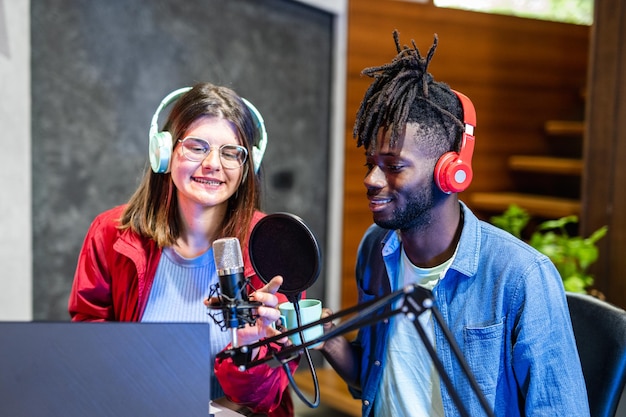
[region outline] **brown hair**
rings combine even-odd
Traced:
[[[241,144],[246,147],[249,156],[244,165],[243,179],[236,193],[229,199],[227,214],[221,229],[221,234],[217,238],[230,236],[238,238],[241,242],[245,241],[253,214],[260,207],[259,180],[254,170],[252,158],[252,146],[258,139],[258,132],[249,109],[235,92],[229,88],[206,83],[199,83],[175,102],[163,129],[171,133],[174,148],[178,139],[182,138],[190,125],[199,118],[205,116],[225,118],[235,125]],[[154,173],[148,165],[140,185],[128,202],[120,220],[120,229],[131,229],[135,232],[156,241],[159,247],[171,246],[181,234],[181,222],[175,189],[170,173]]]

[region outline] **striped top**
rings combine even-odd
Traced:
[[[199,256],[191,259],[183,257],[170,247],[165,247],[163,251],[156,273],[145,310],[141,322],[205,322],[209,324],[211,357],[213,362],[216,354],[230,343],[230,332],[221,331],[208,314],[208,310],[202,302],[209,296],[210,286],[218,283],[218,278],[213,257],[213,252],[212,248]],[[216,399],[224,395],[214,375],[211,377],[211,398]]]

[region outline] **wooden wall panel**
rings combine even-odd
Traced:
[[[362,180],[365,173],[363,149],[357,149],[352,138],[352,126],[357,109],[370,80],[360,75],[362,68],[388,63],[396,54],[391,32],[397,28],[402,44],[409,44],[413,38],[423,55],[427,53],[437,32],[440,45],[429,68],[435,78],[466,94],[472,99],[477,111],[476,149],[474,160],[474,181],[467,194],[478,191],[499,191],[512,189],[515,185],[506,165],[509,156],[515,154],[543,154],[551,148],[543,132],[544,123],[550,119],[581,120],[584,115],[584,104],[579,94],[585,88],[589,35],[589,27],[440,8],[432,5],[390,0],[350,0],[349,5],[346,124],[346,148],[343,262],[342,307],[356,304],[354,280],[355,255],[361,236],[371,222]]]

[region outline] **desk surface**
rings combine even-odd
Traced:
[[[212,401],[210,412],[216,417],[239,417],[244,416],[251,417],[262,416],[264,415],[256,414],[252,413],[245,407],[240,406],[230,401],[225,398],[222,398]]]

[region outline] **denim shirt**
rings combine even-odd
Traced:
[[[460,202],[464,215],[464,222],[456,257],[444,277],[433,290],[434,303],[452,334],[484,395],[496,416],[589,416],[587,394],[561,278],[553,264],[547,257],[508,233],[478,219],[464,204]],[[392,292],[390,278],[397,274],[402,244],[397,233],[372,225],[365,234],[359,247],[356,270],[359,303],[370,301]],[[352,346],[361,359],[360,380],[361,391],[350,388],[353,395],[362,400],[362,416],[373,414],[373,404],[382,375],[390,321],[385,320],[360,330]],[[486,415],[439,325],[434,325],[437,355],[467,411],[472,417]],[[442,380],[441,386],[445,416],[460,415]]]

